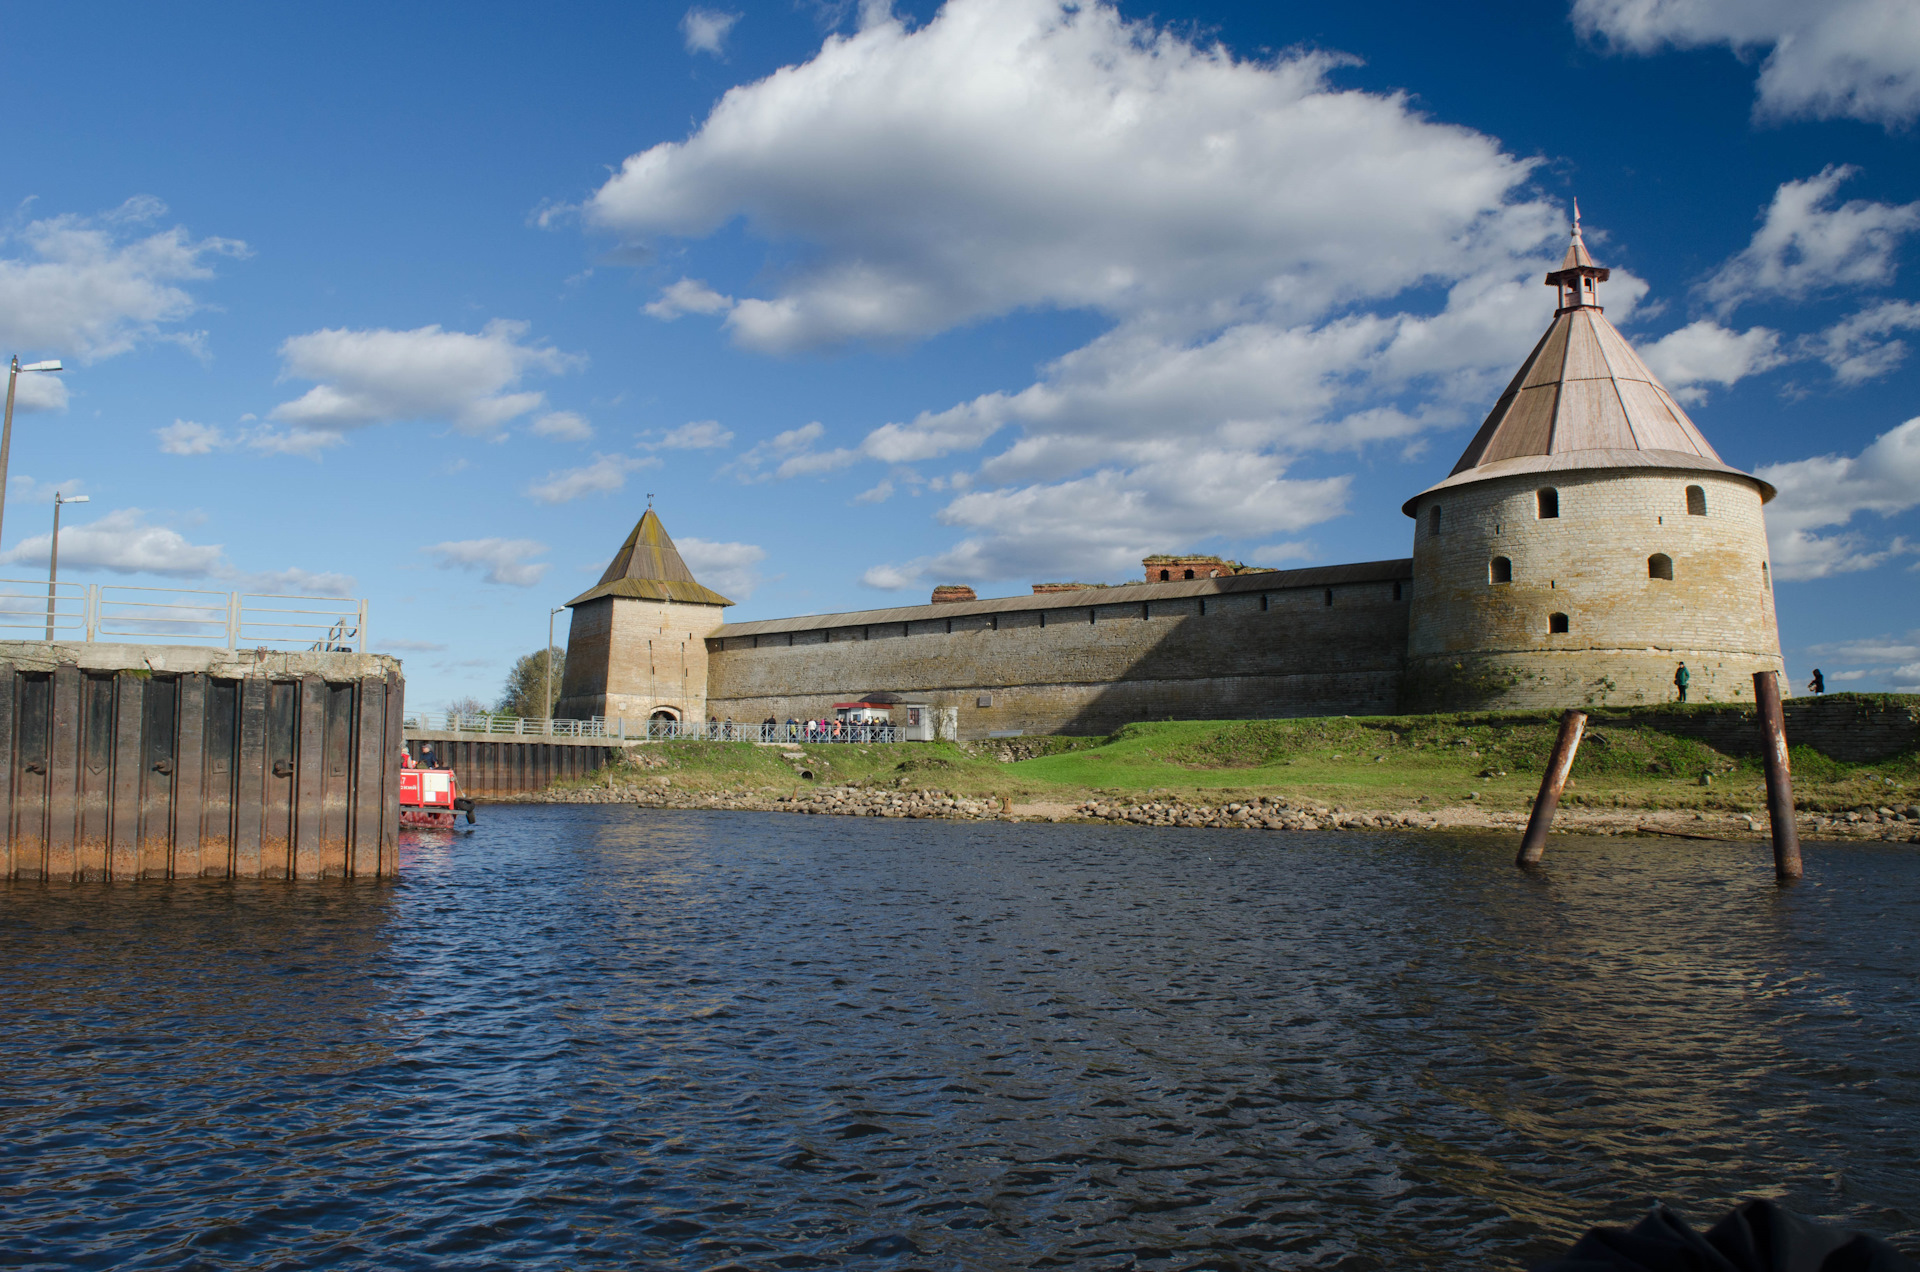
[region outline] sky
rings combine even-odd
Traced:
[[[1317,4],[746,1],[696,5],[93,5],[70,11],[5,3],[0,92],[11,140],[0,175],[0,356],[63,360],[64,372],[21,376],[0,540],[0,576],[44,580],[55,491],[90,499],[62,511],[60,577],[81,583],[365,598],[371,647],[403,657],[413,706],[497,698],[512,659],[542,647],[551,611],[594,583],[651,498],[700,580],[738,601],[732,620],[921,603],[939,582],[1006,596],[1047,581],[1124,582],[1149,552],[1198,551],[1279,568],[1407,556],[1413,531],[1400,503],[1445,475],[1553,313],[1549,287],[1578,197],[1589,247],[1614,272],[1600,299],[1727,461],[1779,487],[1768,514],[1783,644],[1796,683],[1820,665],[1833,689],[1920,689],[1920,8],[1905,0],[1607,0]]]

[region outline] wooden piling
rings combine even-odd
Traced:
[[[1782,882],[1802,878],[1803,868],[1798,838],[1787,745],[1778,679],[1775,671],[1754,672],[1755,695],[1763,738],[1763,753],[1772,841],[1777,879]]]
[[[1578,749],[1588,717],[1583,711],[1569,710],[1563,717],[1560,731],[1548,763],[1515,864],[1519,867],[1535,865],[1543,858],[1548,833]]]

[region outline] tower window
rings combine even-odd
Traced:
[[[1160,581],[1170,581],[1170,571],[1164,569],[1160,571]]]
[[[1537,514],[1540,519],[1554,519],[1560,516],[1559,498],[1557,489],[1551,488],[1543,488],[1537,491]]]
[[[1696,485],[1691,485],[1686,488],[1686,507],[1689,515],[1702,516],[1707,515],[1706,495],[1703,488]]]
[[[1189,580],[1193,579],[1195,576],[1195,572],[1191,569],[1186,569],[1184,572],[1184,579]]]
[[[1763,586],[1770,586],[1769,570],[1767,562],[1762,562],[1761,567],[1763,582]]]
[[[1403,586],[1402,582],[1396,581],[1393,585],[1392,595],[1394,601],[1399,601],[1403,599]]]
[[[1549,634],[1563,634],[1569,632],[1569,619],[1565,613],[1552,613],[1549,618]]]
[[[1429,533],[1431,537],[1437,537],[1441,534],[1442,524],[1442,508],[1438,505],[1434,505],[1429,512]]]
[[[1674,577],[1672,558],[1665,553],[1656,553],[1648,558],[1648,577],[1654,579],[1672,581]]]
[[[1492,559],[1490,567],[1490,582],[1497,584],[1511,583],[1513,577],[1511,560],[1503,556],[1499,556]]]
[[[1334,594],[1332,588],[1327,588],[1324,592],[1324,605],[1330,607],[1334,604]]]

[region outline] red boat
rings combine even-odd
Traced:
[[[458,813],[464,812],[470,825],[475,821],[473,801],[461,796],[454,770],[412,767],[411,758],[403,758],[400,776],[400,826],[405,827],[450,829],[455,827]]]

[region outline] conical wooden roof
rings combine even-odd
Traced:
[[[1675,399],[1589,297],[1594,290],[1579,287],[1580,275],[1603,281],[1607,271],[1592,264],[1576,228],[1563,269],[1547,276],[1568,300],[1520,368],[1449,475],[1429,491],[1517,473],[1603,468],[1656,468],[1715,471],[1742,476],[1757,484],[1765,501],[1776,493],[1770,485],[1725,464]],[[1419,495],[1403,506],[1411,516]]]
[[[656,514],[650,506],[622,545],[595,586],[565,604],[571,607],[606,596],[724,606],[734,605],[732,601],[697,582]]]

